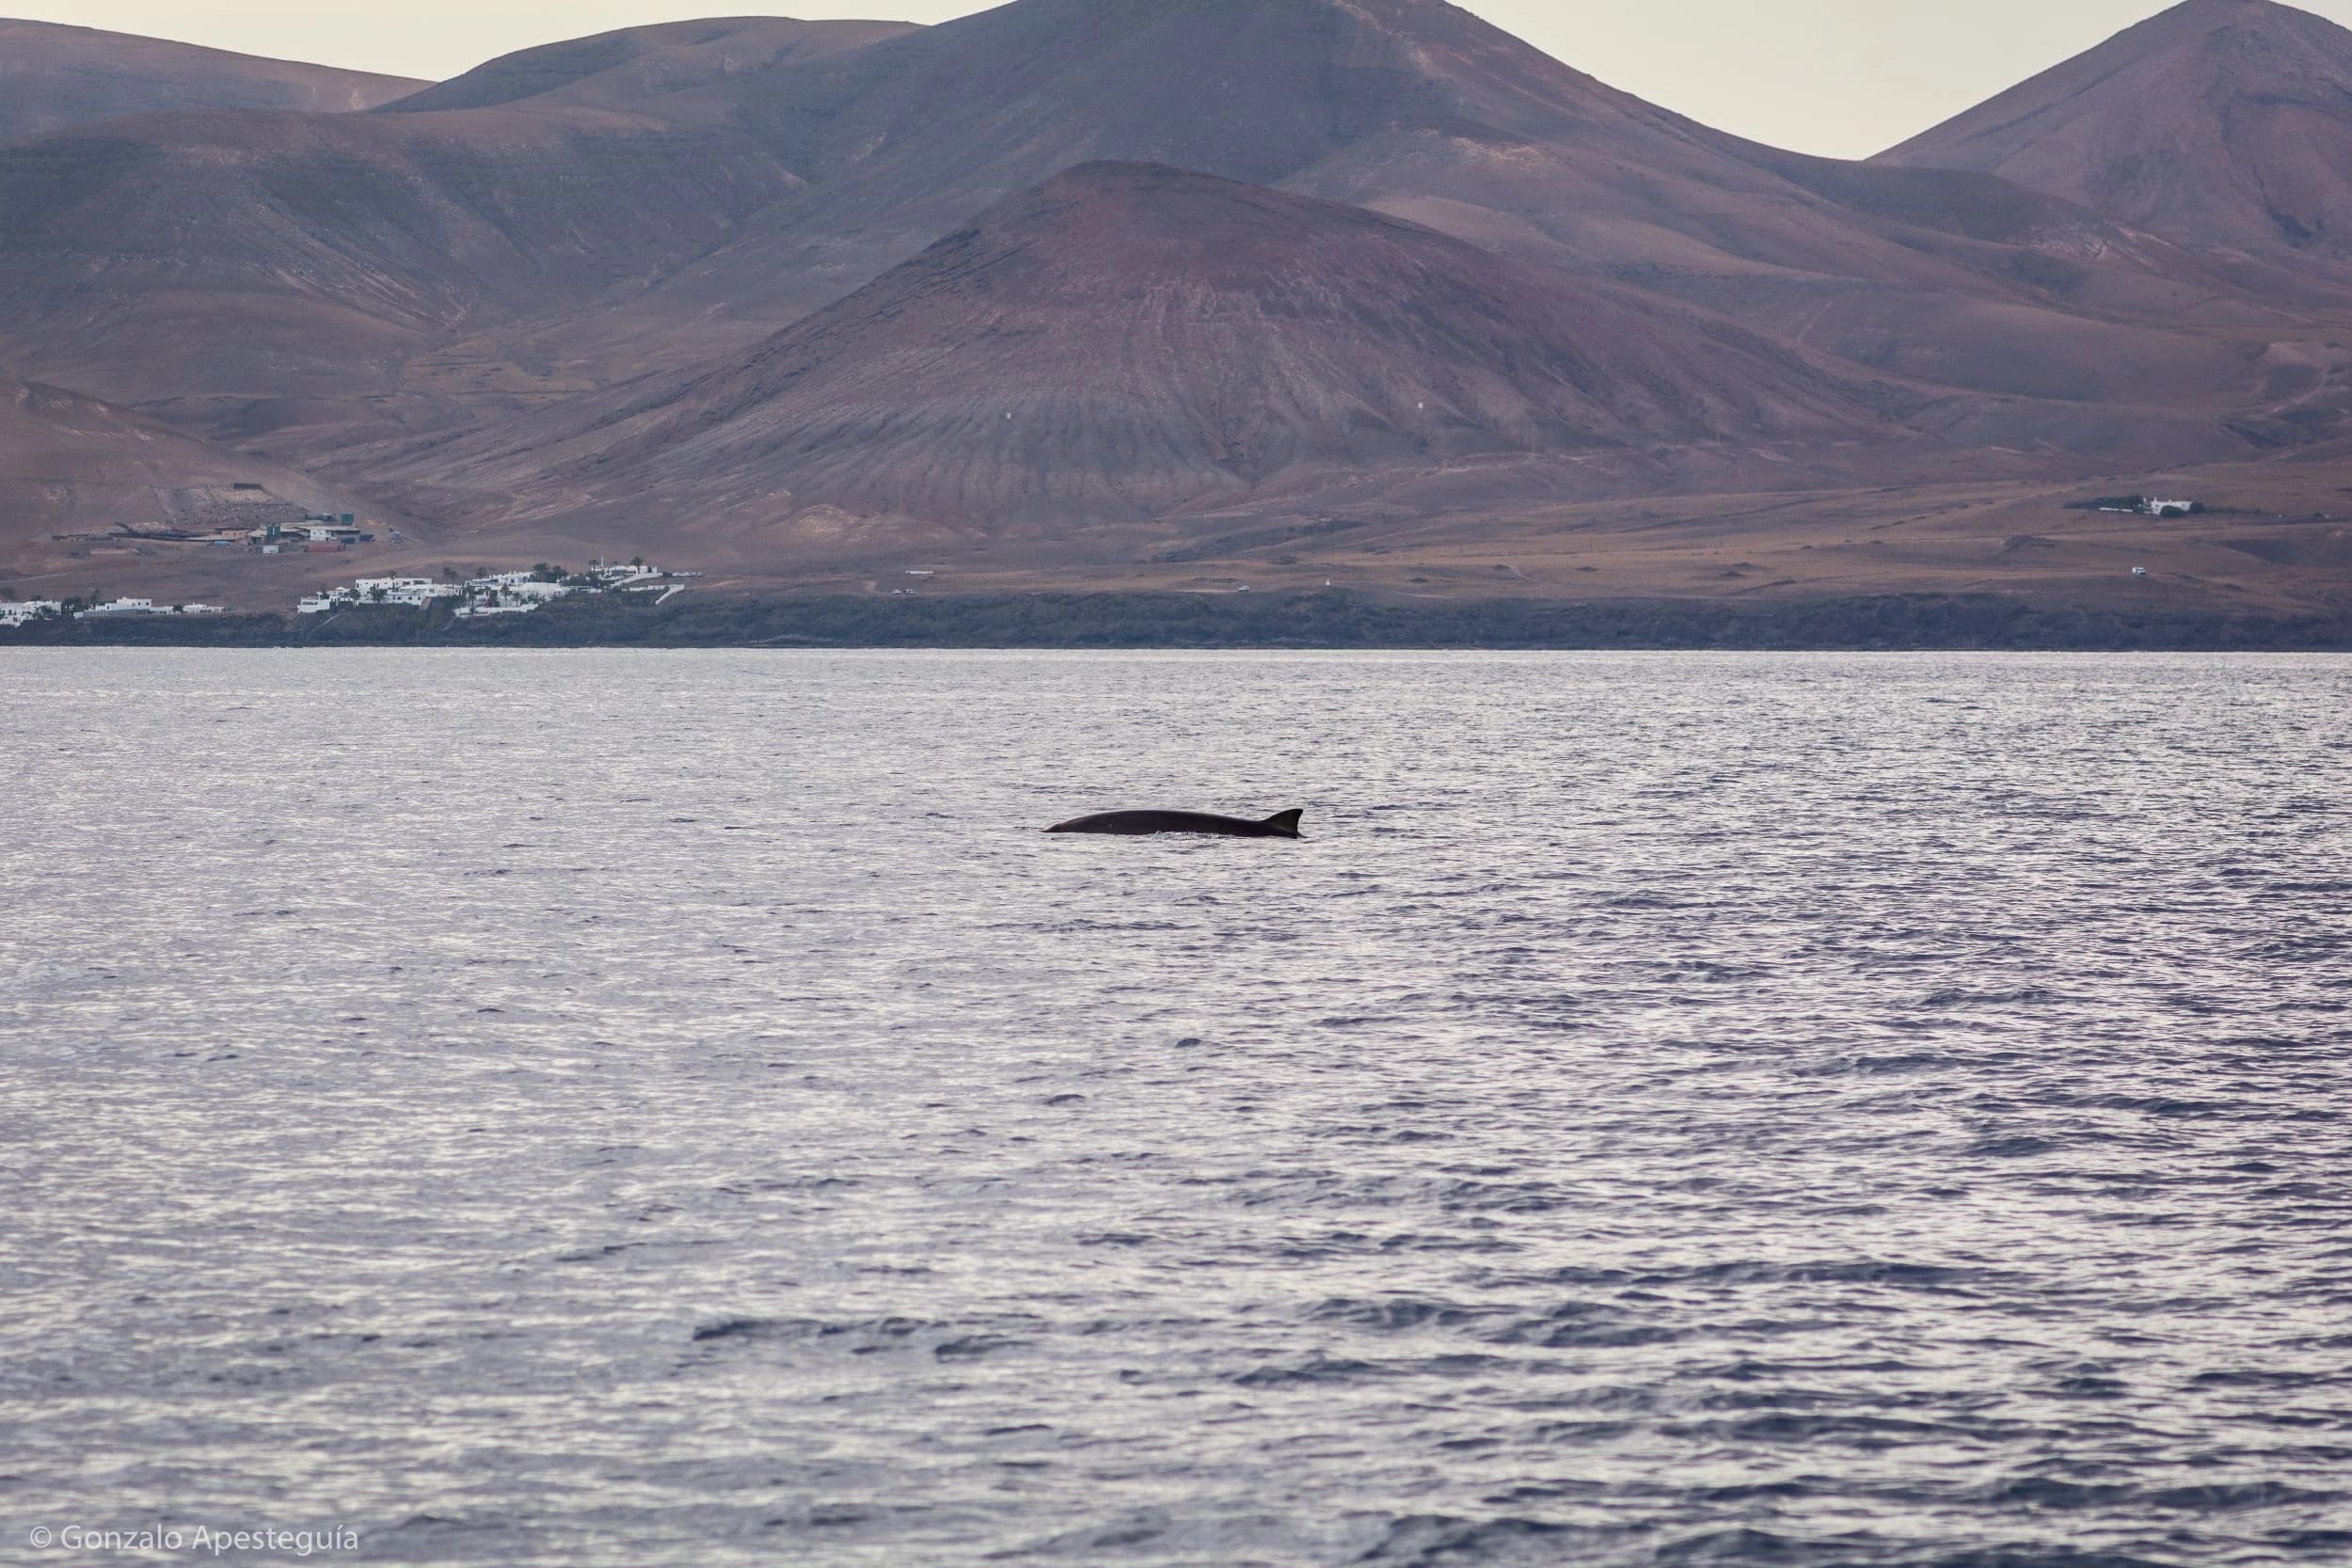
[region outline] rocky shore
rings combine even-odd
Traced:
[[[762,597],[689,594],[658,608],[613,597],[560,604],[538,615],[467,622],[440,609],[367,608],[313,616],[266,614],[39,623],[0,634],[0,646],[335,647],[349,646],[1495,649],[2352,651],[2352,609],[2310,614],[2228,613],[2167,607],[2085,606],[1995,594],[1897,595],[1744,603],[1690,600],[1419,600],[1334,592],[1256,594],[1133,594]]]

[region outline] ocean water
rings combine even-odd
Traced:
[[[71,1549],[65,1530],[311,1530],[315,1560],[564,1568],[811,1564],[1770,1564],[2006,1568],[2352,1562],[2352,659],[2221,657],[30,651],[0,664],[0,1561],[294,1561],[293,1547]],[[1161,804],[1257,814],[1306,807],[1306,843],[1051,838],[1035,830],[1089,809]]]

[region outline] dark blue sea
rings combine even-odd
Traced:
[[[28,651],[0,666],[0,1562],[291,1562],[292,1543],[197,1553],[196,1529],[310,1531],[312,1560],[506,1568],[1768,1564],[1777,1568],[2194,1568],[2352,1562],[2352,659],[2259,657]],[[1165,805],[1252,815],[1305,807],[1306,842],[1047,837],[1037,829],[1094,809]]]

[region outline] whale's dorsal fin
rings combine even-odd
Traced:
[[[1299,836],[1303,809],[1295,809],[1279,813],[1265,819],[1262,825],[1279,834],[1295,837]]]

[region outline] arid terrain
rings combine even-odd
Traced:
[[[14,141],[42,134],[126,117],[176,111],[222,109],[336,112],[366,109],[411,96],[428,84],[402,78],[243,55],[184,44],[42,23],[0,19],[0,141]]]
[[[1980,593],[2213,612],[2352,611],[2352,33],[2271,0],[2192,0],[1868,163],[1827,161],[1748,143],[1627,96],[1439,0],[1024,0],[938,27],[743,18],[649,26],[525,51],[437,85],[404,83],[72,29],[0,24],[0,582],[20,597],[125,593],[274,610],[332,579],[641,555],[707,576],[696,591],[775,594],[1350,589],[1411,598],[1756,600]],[[310,512],[362,515],[374,538],[353,550],[271,554],[170,537]],[[2186,518],[2079,509],[2097,497],[2198,500]]]

